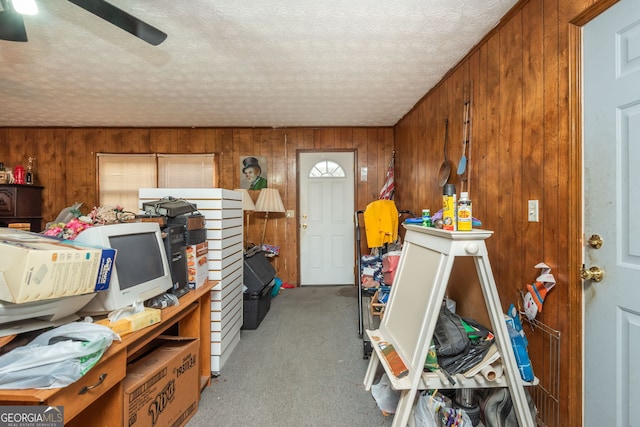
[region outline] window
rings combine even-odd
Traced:
[[[309,173],[309,178],[345,178],[345,173],[342,167],[336,163],[330,160],[323,160],[314,165]]]
[[[214,154],[202,155],[178,155],[158,154],[158,187],[163,188],[209,188],[214,186]]]
[[[213,154],[111,154],[99,153],[97,157],[99,200],[100,206],[109,206],[118,205],[131,212],[139,212],[138,188],[206,188],[215,187],[215,167]]]

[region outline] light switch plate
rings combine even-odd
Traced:
[[[295,214],[294,210],[287,210],[286,213],[286,218],[294,218]]]
[[[528,200],[528,209],[527,207],[528,215],[528,221],[531,222],[539,222],[539,201],[537,200]]]

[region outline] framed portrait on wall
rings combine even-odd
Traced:
[[[240,188],[251,190],[259,190],[268,186],[267,177],[267,164],[266,157],[256,156],[241,157],[241,160]]]

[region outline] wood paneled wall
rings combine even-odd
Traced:
[[[36,182],[45,186],[44,195],[44,222],[53,220],[60,210],[76,202],[83,202],[86,211],[98,203],[96,175],[96,153],[215,153],[218,158],[218,187],[232,189],[239,187],[241,170],[240,157],[251,155],[267,157],[269,186],[278,189],[286,209],[298,212],[296,187],[297,179],[296,156],[299,150],[335,151],[352,149],[356,154],[356,171],[363,167],[368,167],[368,179],[363,183],[356,172],[356,209],[364,209],[369,202],[376,199],[384,180],[387,167],[393,152],[393,129],[389,127],[369,128],[300,128],[290,129],[244,128],[154,128],[150,129],[130,128],[0,128],[0,160],[10,167],[25,163],[29,156],[36,156]],[[279,278],[292,284],[298,284],[298,220],[271,213],[268,221],[265,242],[281,246],[280,255],[273,260]],[[259,245],[264,221],[264,213],[250,213],[247,240]],[[255,202],[258,191],[251,194]]]
[[[540,271],[533,267],[542,260],[551,266],[558,285],[548,294],[538,319],[561,333],[559,401],[560,425],[581,425],[582,362],[581,285],[578,275],[581,234],[576,225],[580,220],[580,143],[571,109],[579,104],[578,83],[572,80],[571,67],[579,67],[570,51],[572,28],[570,22],[580,13],[599,2],[587,0],[528,0],[520,3],[508,14],[500,25],[479,44],[395,126],[396,173],[397,203],[415,211],[425,208],[440,209],[441,191],[436,179],[443,158],[444,120],[449,119],[449,157],[453,162],[451,180],[459,192],[461,183],[456,171],[462,150],[463,105],[466,100],[465,91],[472,87],[472,121],[469,187],[474,216],[483,221],[483,227],[495,232],[487,242],[494,274],[505,311],[509,304],[521,301],[520,291],[526,292],[525,284],[533,282]],[[531,331],[529,352],[537,375],[547,382],[553,363],[539,335]],[[540,200],[540,222],[532,223],[527,220],[527,200]]]

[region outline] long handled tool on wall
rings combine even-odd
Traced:
[[[449,160],[447,155],[448,141],[448,118],[445,118],[445,133],[443,150],[444,154],[444,159],[438,173],[438,185],[443,188],[449,179],[451,167],[451,164]]]
[[[471,134],[471,118],[472,96],[473,88],[472,83],[470,84],[468,97],[463,106],[463,130],[462,153],[461,158],[458,164],[457,174],[461,183],[461,191],[469,192],[469,182],[470,154],[471,146],[470,148]]]

